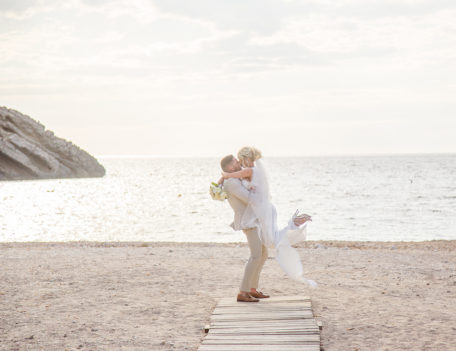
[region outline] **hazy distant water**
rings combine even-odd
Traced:
[[[82,240],[105,241],[182,241],[228,242],[245,240],[242,233],[235,232],[227,225],[232,222],[233,213],[227,202],[213,201],[208,194],[209,182],[219,178],[220,172],[217,159],[101,158],[108,174],[103,178],[8,182],[0,182],[0,241],[74,241]],[[314,222],[309,225],[309,240],[335,240],[416,241],[438,239],[456,239],[456,155],[423,155],[419,156],[331,157],[266,159],[274,202],[279,212],[279,224],[284,224],[297,207],[313,215]]]

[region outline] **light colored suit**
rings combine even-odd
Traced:
[[[247,206],[250,200],[250,193],[241,183],[240,179],[233,178],[225,179],[224,188],[228,195],[228,200],[234,212],[234,220],[231,225],[234,230],[243,230],[247,238],[250,250],[250,257],[245,267],[244,276],[242,280],[240,290],[243,291],[249,292],[251,288],[258,288],[259,278],[262,268],[268,256],[268,252],[266,246],[262,245],[259,233],[258,226],[246,228],[243,227],[243,223],[253,223],[258,222],[258,219],[253,218],[245,218],[245,215],[250,216],[255,216],[253,212],[247,211],[246,213]]]
[[[231,225],[234,230],[239,230],[250,229],[255,226],[255,221],[258,225],[258,220],[252,210],[246,212],[247,206],[250,201],[250,193],[241,183],[240,179],[234,178],[230,178],[225,180],[224,185],[224,189],[228,194],[228,201],[233,209],[234,213],[234,220]],[[248,228],[244,226],[244,223],[253,223],[254,225],[250,225]],[[245,216],[252,216],[248,218]]]

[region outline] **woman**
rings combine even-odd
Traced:
[[[308,283],[312,288],[318,285],[312,280],[306,279],[303,275],[303,268],[298,253],[291,245],[306,239],[306,226],[297,227],[293,224],[289,225],[280,231],[277,225],[277,212],[275,206],[271,203],[269,189],[266,172],[263,164],[261,160],[262,155],[260,151],[253,147],[243,147],[238,153],[238,158],[244,168],[240,171],[231,173],[223,172],[222,175],[224,179],[233,178],[242,178],[242,184],[251,191],[250,202],[244,214],[244,218],[257,218],[259,223],[242,223],[247,227],[257,225],[260,230],[260,236],[263,243],[266,247],[271,247],[276,249],[276,258],[280,266],[290,277]],[[298,210],[292,218],[299,217],[311,220],[310,216],[306,215],[298,215]],[[255,216],[248,215],[248,211],[253,211]]]

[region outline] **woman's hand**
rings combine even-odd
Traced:
[[[223,184],[224,183],[224,179],[222,176],[218,181],[217,183],[219,184]]]

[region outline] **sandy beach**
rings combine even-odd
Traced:
[[[204,335],[202,329],[207,322],[219,298],[236,295],[248,253],[247,244],[171,243],[111,243],[77,242],[73,243],[0,243],[0,350],[196,350]],[[284,276],[271,253],[262,274],[261,289],[273,295],[306,295],[311,297],[315,315],[323,322],[322,343],[324,350],[456,350],[456,241],[431,241],[414,243],[342,242],[307,242],[298,249],[305,267],[306,275],[319,283],[319,287],[313,290]]]

